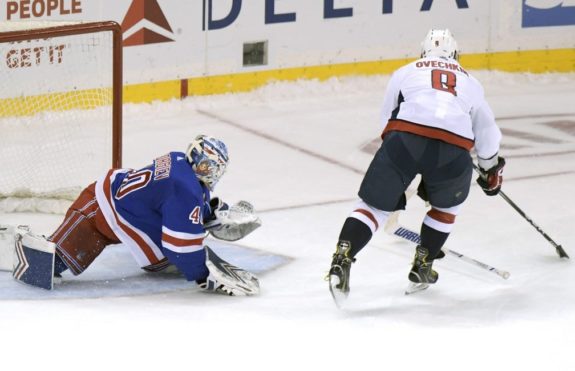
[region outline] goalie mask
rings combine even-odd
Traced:
[[[218,139],[204,135],[198,135],[190,144],[186,152],[186,159],[191,165],[199,180],[203,182],[210,190],[213,190],[218,181],[225,172],[229,159],[226,145]]]
[[[451,33],[448,29],[442,30],[431,29],[426,36],[422,44],[421,57],[440,57],[458,60],[459,55],[458,51],[457,44]]]

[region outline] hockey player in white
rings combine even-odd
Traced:
[[[422,180],[418,188],[418,195],[430,203],[431,208],[424,218],[421,228],[421,244],[417,246],[412,267],[408,276],[411,283],[408,293],[426,288],[437,281],[439,275],[432,269],[433,259],[444,257],[441,250],[451,231],[456,217],[469,192],[473,169],[470,150],[475,147],[481,174],[477,181],[487,195],[496,195],[501,188],[504,159],[498,155],[501,133],[495,122],[494,116],[485,99],[482,85],[458,63],[458,50],[456,42],[449,30],[430,30],[422,43],[421,58],[399,69],[393,74],[387,87],[382,110],[382,145],[374,157],[365,175],[358,194],[360,199],[342,227],[329,272],[330,291],[337,302],[347,297],[349,292],[350,269],[356,255],[369,241],[376,230],[385,224],[391,213],[405,208],[406,199],[404,193],[416,175],[420,174]]]

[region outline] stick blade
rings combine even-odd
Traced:
[[[556,248],[556,250],[560,258],[563,258],[570,259],[570,258],[560,244]]]

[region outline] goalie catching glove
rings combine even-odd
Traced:
[[[252,205],[246,201],[240,201],[230,207],[218,198],[214,198],[209,202],[212,209],[212,217],[204,224],[204,228],[210,232],[216,238],[227,241],[236,241],[246,236],[262,225],[261,220],[257,216]]]

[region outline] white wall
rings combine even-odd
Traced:
[[[130,84],[292,67],[406,58],[418,55],[420,41],[430,27],[449,28],[457,38],[463,53],[484,53],[508,51],[575,48],[575,0],[273,0],[10,0],[1,2],[0,20],[115,20],[122,23],[131,5],[142,9],[134,14],[147,17],[133,28],[124,30],[126,38],[143,26],[175,41],[125,47],[125,83]],[[246,42],[267,40],[269,45],[268,65],[261,67],[242,67],[242,44]],[[229,15],[234,5],[240,5],[236,19],[225,28],[208,30],[206,25],[209,20],[207,9],[210,2],[213,6],[212,21],[218,21]],[[522,27],[522,20],[542,12],[543,22],[563,24],[551,26]],[[295,14],[295,21],[266,24],[266,8],[268,15],[291,17]],[[334,18],[324,17],[324,4],[331,5],[331,12],[352,12],[352,16]],[[153,6],[156,1],[170,26],[171,31],[156,25],[161,16]],[[47,12],[50,4],[57,4],[58,8]],[[527,8],[526,2],[543,9]],[[430,10],[421,10],[425,4]]]

